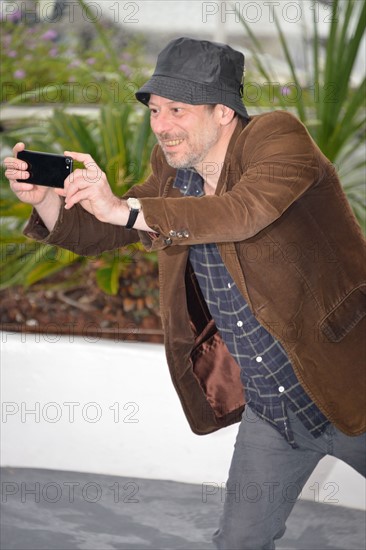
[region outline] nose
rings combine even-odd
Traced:
[[[151,118],[151,125],[152,131],[156,134],[160,135],[165,133],[169,133],[169,132],[172,128],[172,126],[170,118],[168,114],[161,111],[159,112],[154,114]]]

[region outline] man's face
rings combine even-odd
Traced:
[[[200,167],[207,157],[209,152],[218,142],[220,138],[220,126],[216,120],[213,107],[205,105],[191,105],[174,101],[155,95],[151,95],[149,103],[151,114],[151,127],[163,151],[169,165],[175,168],[185,168]]]

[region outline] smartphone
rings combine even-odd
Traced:
[[[64,188],[64,180],[69,176],[73,169],[73,160],[71,157],[55,154],[26,150],[18,152],[17,158],[26,161],[28,166],[27,170],[30,174],[30,178],[17,180],[19,182],[31,183],[33,184],[57,188]]]

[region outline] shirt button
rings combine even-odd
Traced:
[[[261,356],[257,356],[256,358],[256,362],[259,362],[257,363],[262,362],[262,357]]]
[[[172,230],[170,231],[169,232],[169,236],[171,237],[175,237],[176,235],[176,231]]]
[[[243,325],[243,321],[239,320],[237,323],[238,328],[239,327],[242,327]]]
[[[169,238],[164,239],[164,243],[167,245],[171,245],[172,243],[172,239],[168,237]]]
[[[285,390],[284,386],[279,386],[278,391],[281,393],[283,393]]]
[[[189,236],[189,232],[186,230],[183,231],[183,236],[184,238],[188,238]]]

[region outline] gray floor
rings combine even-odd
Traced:
[[[94,550],[204,550],[212,548],[210,538],[217,525],[222,505],[220,494],[203,500],[201,486],[174,482],[49,470],[2,468],[1,473],[2,499],[1,506],[1,550],[69,550],[73,549]],[[298,501],[289,520],[285,537],[278,544],[277,549],[331,550],[364,550],[366,545],[365,538],[365,516],[362,511],[306,501]]]

